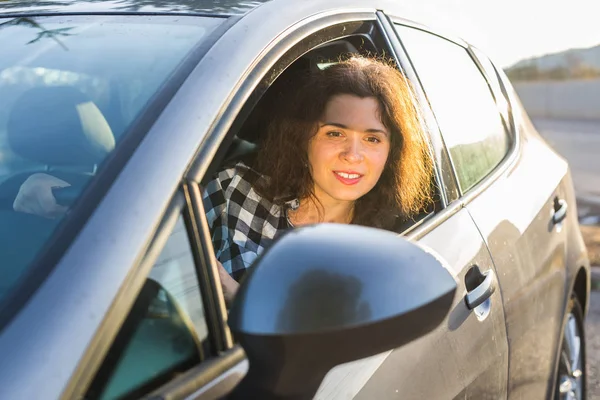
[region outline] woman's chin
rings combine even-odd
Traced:
[[[345,191],[340,191],[336,193],[332,196],[335,200],[348,202],[352,202],[358,200],[368,192],[362,191],[353,191],[343,190]]]

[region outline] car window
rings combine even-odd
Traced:
[[[488,57],[482,52],[476,48],[472,47],[470,48],[475,54],[487,78],[494,96],[499,110],[508,127],[510,125],[510,106],[504,89],[500,81],[496,68]]]
[[[0,253],[1,265],[0,304],[10,291],[18,291],[21,277],[25,276],[28,266],[56,229],[64,213],[45,215],[37,211],[16,206],[17,196],[35,172],[54,180],[43,184],[37,181],[33,186],[53,190],[60,205],[73,208],[84,188],[94,181],[105,160],[117,148],[133,123],[143,112],[145,106],[182,61],[224,19],[180,16],[64,16],[0,18],[0,148],[0,238]],[[60,185],[57,178],[70,187],[59,196],[56,187]]]
[[[171,379],[178,374],[201,362],[207,355],[204,350],[208,348],[208,332],[199,284],[189,239],[182,216],[180,216],[166,244],[154,265],[140,293],[97,374],[86,397],[92,399],[137,398]]]
[[[506,131],[498,109],[487,81],[465,48],[453,42],[420,30],[398,25],[398,32],[429,100],[456,171],[461,191],[465,193],[488,175],[503,159],[508,152],[510,144],[510,139]]]

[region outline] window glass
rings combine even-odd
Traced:
[[[495,67],[489,58],[478,49],[471,47],[481,65],[487,78],[495,97],[498,108],[507,125],[510,126],[510,114],[509,103],[506,97],[505,92],[501,84]]]
[[[91,386],[87,398],[112,399],[126,397],[138,397],[172,379],[178,374],[201,362],[205,357],[204,350],[207,346],[208,333],[197,275],[189,240],[182,217],[180,216],[172,233],[151,271],[148,278]]]
[[[0,129],[0,238],[0,254],[1,264],[0,305],[10,290],[17,291],[30,264],[44,244],[48,242],[64,215],[66,208],[52,215],[43,215],[14,206],[23,186],[50,189],[60,206],[73,207],[85,187],[94,181],[103,163],[120,143],[129,128],[161,86],[193,48],[205,38],[224,19],[180,16],[79,16],[56,16],[0,18]],[[45,181],[31,181],[43,174]]]
[[[420,30],[398,25],[397,27],[402,41],[420,79],[441,130],[445,143],[449,150],[457,175],[462,193],[466,192],[489,174],[502,160],[509,150],[510,140],[505,129],[498,109],[489,86],[481,72],[465,48],[447,40]]]

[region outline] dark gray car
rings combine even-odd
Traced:
[[[573,187],[568,165],[536,132],[504,73],[478,49],[435,28],[423,16],[388,2],[351,0],[269,1],[174,1],[148,0],[92,1],[0,1],[0,355],[0,399],[192,398],[445,399],[585,399],[585,348],[583,319],[589,304],[590,268],[577,220]],[[278,77],[320,68],[348,52],[392,56],[411,83],[430,133],[435,162],[436,207],[413,221],[398,221],[395,233],[354,226],[318,225],[286,235],[258,260],[229,313],[225,307],[201,199],[201,188],[223,164],[255,152],[261,124],[268,115],[263,102]],[[70,208],[63,217],[47,218],[14,211],[13,204],[22,184],[39,172],[70,182],[71,187],[53,190],[58,203]],[[338,309],[326,306],[335,299]]]

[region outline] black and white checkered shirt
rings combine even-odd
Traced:
[[[216,257],[233,278],[239,281],[258,256],[271,245],[277,235],[291,227],[286,212],[287,207],[297,208],[297,201],[287,202],[284,206],[275,204],[261,196],[254,190],[250,182],[254,182],[258,179],[266,179],[240,161],[234,167],[226,169],[217,174],[216,178],[206,185],[203,195],[203,201],[215,251]]]

